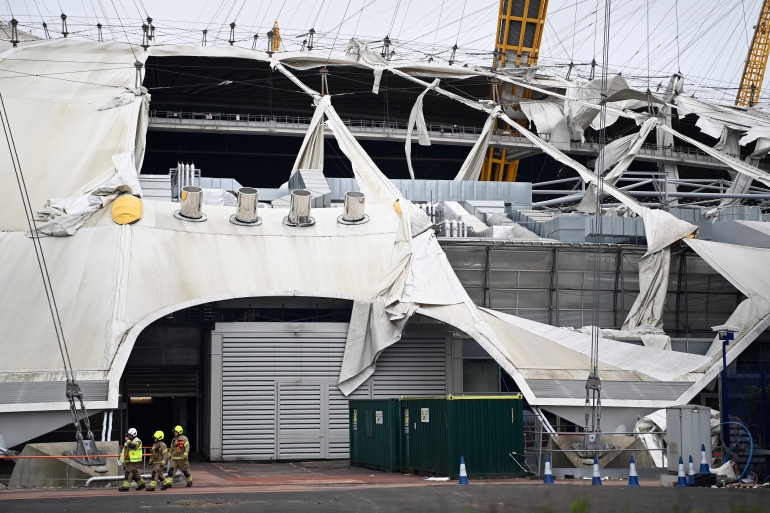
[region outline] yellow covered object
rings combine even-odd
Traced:
[[[115,199],[112,204],[112,218],[115,223],[123,225],[124,224],[131,224],[141,219],[143,214],[143,204],[140,198],[126,194]]]

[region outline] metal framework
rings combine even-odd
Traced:
[[[753,107],[757,101],[762,87],[764,75],[770,53],[770,0],[764,0],[762,6],[744,68],[735,102],[735,106]]]
[[[548,0],[500,0],[494,58],[494,68],[504,68],[509,63],[513,66],[530,66],[537,63],[548,4]],[[515,181],[518,167],[518,160],[511,161],[507,159],[508,150],[491,147],[482,167],[480,180]],[[510,92],[511,97],[518,96],[528,98],[532,91],[525,89],[518,92],[514,86]],[[492,98],[501,98],[501,84],[493,84]]]

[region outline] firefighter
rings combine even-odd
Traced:
[[[156,431],[153,435],[154,443],[151,449],[150,460],[151,465],[153,465],[152,478],[146,491],[155,491],[159,481],[161,484],[161,490],[164,490],[172,486],[173,480],[171,476],[164,476],[163,468],[167,464],[169,451],[164,441],[164,433],[161,431]]]
[[[145,482],[139,470],[139,465],[142,461],[142,441],[138,438],[136,428],[130,428],[127,433],[121,457],[125,470],[124,481],[119,491],[124,492],[129,491],[132,480],[136,482],[136,489],[141,490],[145,488]]]
[[[189,452],[189,441],[187,437],[183,435],[183,429],[180,425],[176,425],[173,431],[174,437],[172,441],[170,449],[171,457],[171,468],[169,476],[172,480],[178,468],[185,477],[187,483],[187,487],[191,487],[193,483],[191,472],[189,470],[189,462],[188,458]]]

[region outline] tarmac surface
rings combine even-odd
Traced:
[[[481,480],[469,475],[470,485],[460,486],[457,481],[430,481],[421,476],[388,473],[349,466],[345,460],[287,463],[192,463],[194,486],[188,489],[179,479],[171,490],[150,492],[133,490],[120,494],[113,483],[109,487],[32,488],[0,490],[0,512],[90,512],[107,511],[111,513],[147,511],[177,512],[195,510],[210,512],[251,513],[257,511],[282,512],[314,511],[325,512],[353,511],[444,512],[498,512],[517,511],[539,513],[710,513],[770,513],[770,489],[714,489],[661,487],[658,480],[640,480],[642,487],[628,487],[625,480],[604,481],[601,487],[591,485],[589,480],[557,480],[556,485],[545,485],[534,479],[507,479]]]

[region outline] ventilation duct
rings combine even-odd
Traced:
[[[303,189],[291,190],[290,199],[289,215],[284,220],[284,225],[301,227],[305,226],[312,226],[316,221],[310,216],[312,196],[310,191]]]
[[[369,220],[369,216],[365,214],[365,196],[363,193],[350,191],[351,192],[346,192],[344,202],[344,212],[342,216],[338,217],[338,221],[342,224],[361,224],[366,222]]]
[[[257,212],[258,204],[258,190],[250,187],[243,187],[239,189],[238,194],[236,213],[230,216],[230,222],[237,225],[248,226],[256,226],[260,225],[262,221]]]
[[[206,216],[202,213],[203,195],[203,189],[195,186],[186,186],[182,188],[180,210],[174,213],[175,217],[182,220],[194,222],[201,222],[206,220]]]

